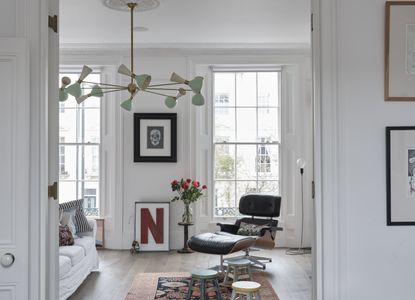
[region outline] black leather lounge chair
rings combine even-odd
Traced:
[[[241,197],[239,204],[239,213],[250,216],[239,219],[233,224],[227,224],[217,223],[221,230],[215,233],[207,233],[197,234],[190,238],[187,245],[194,251],[199,252],[213,254],[217,254],[221,256],[221,269],[223,265],[223,255],[227,255],[242,250],[246,252],[242,257],[252,261],[254,266],[265,269],[267,265],[262,261],[267,261],[271,262],[271,258],[252,256],[249,254],[253,247],[272,249],[275,245],[275,241],[276,231],[281,230],[278,226],[278,220],[273,218],[280,216],[281,197],[272,195],[254,194],[249,194]]]

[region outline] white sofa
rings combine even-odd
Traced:
[[[80,234],[74,240],[74,245],[70,246],[63,246],[59,247],[59,300],[65,300],[76,291],[76,290],[93,270],[97,270],[99,266],[98,255],[95,245],[95,241],[97,226],[96,221],[92,219],[88,219],[88,222],[93,229],[93,231]]]

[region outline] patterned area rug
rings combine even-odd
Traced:
[[[191,274],[182,272],[180,273],[141,273],[137,274],[125,300],[182,300],[186,299],[187,292]],[[262,300],[280,300],[273,289],[265,274],[261,272],[255,273],[253,275],[253,280],[261,284],[261,288],[260,292]],[[231,288],[221,287],[222,299],[227,300],[231,299]],[[193,300],[199,300],[200,298],[196,291],[191,298]],[[209,296],[209,300],[216,299],[214,291]]]

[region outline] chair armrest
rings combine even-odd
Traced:
[[[96,220],[91,218],[87,218],[88,222],[88,223],[93,229],[94,230],[85,232],[79,233],[76,234],[81,237],[85,236],[89,236],[94,238],[95,240],[97,229],[97,224]]]
[[[220,231],[227,232],[233,234],[237,234],[237,232],[239,228],[239,226],[233,224],[229,224],[217,223],[217,227],[218,226],[220,227]]]

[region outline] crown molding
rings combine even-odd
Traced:
[[[153,44],[147,44],[134,48],[142,55],[158,55],[162,54],[177,55],[218,54],[279,54],[310,54],[311,45],[306,43],[289,43],[285,44],[279,43],[204,43],[169,44],[155,43]],[[60,52],[62,56],[68,54],[73,55],[84,55],[90,53],[101,55],[118,55],[125,56],[130,54],[130,44],[109,44],[111,43],[99,44],[69,43],[60,43]]]

